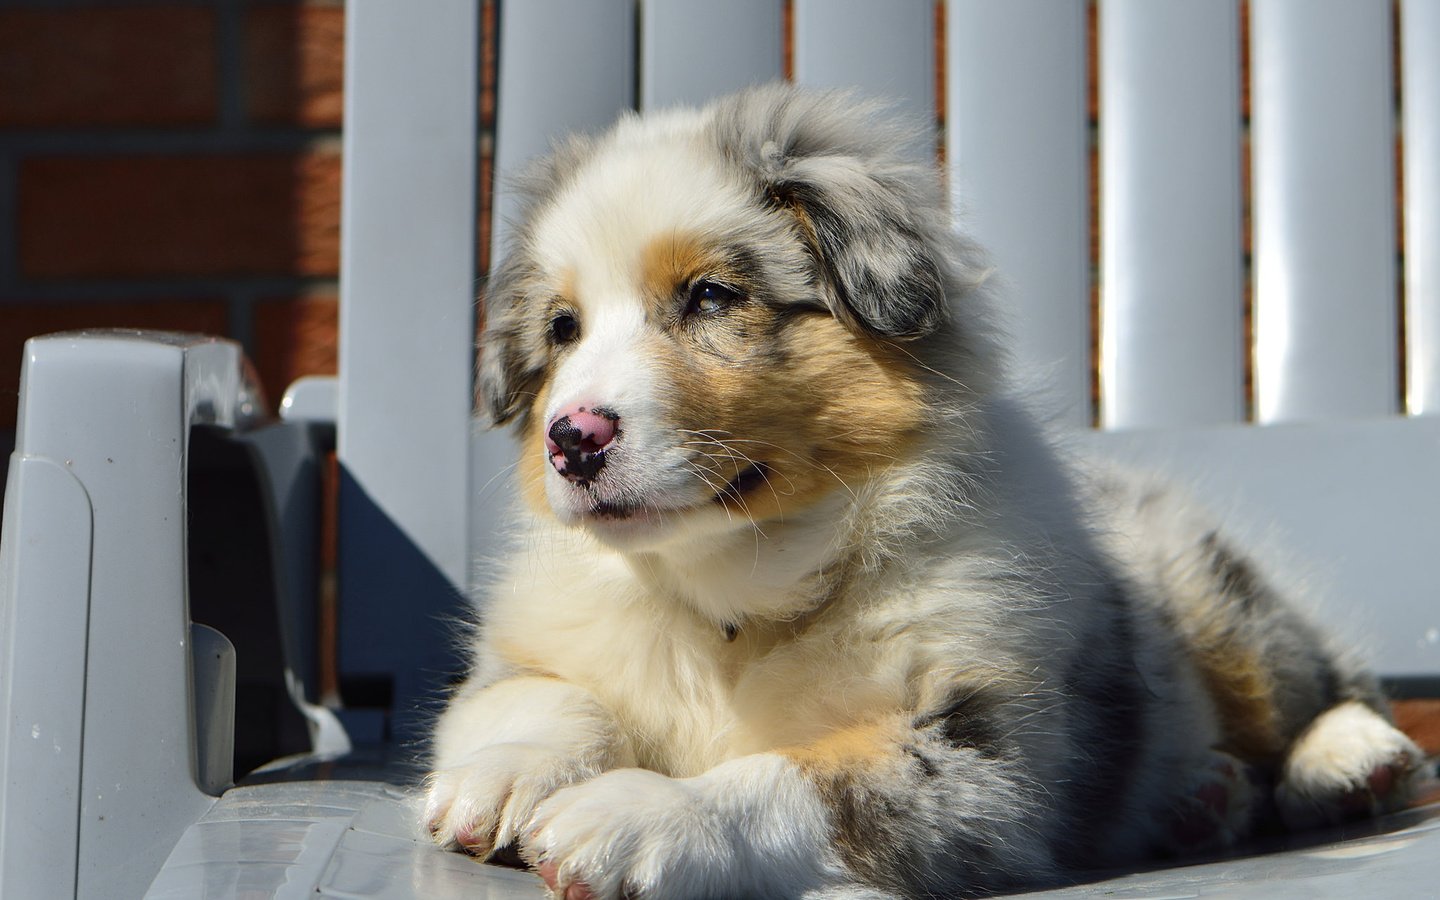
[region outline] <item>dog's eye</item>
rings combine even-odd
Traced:
[[[687,310],[688,314],[714,315],[722,312],[735,304],[740,298],[740,294],[735,290],[713,281],[701,279],[691,286]]]
[[[549,331],[551,340],[557,344],[565,344],[573,342],[579,335],[579,322],[571,313],[559,313],[550,321]]]

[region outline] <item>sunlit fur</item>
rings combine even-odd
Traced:
[[[1261,778],[1286,775],[1289,806],[1327,810],[1384,764],[1407,776],[1419,757],[1390,725],[1370,679],[1336,655],[1219,534],[1163,489],[1071,473],[1007,388],[984,257],[951,230],[933,171],[896,149],[917,145],[878,108],[844,94],[808,93],[781,85],[749,91],[702,108],[626,118],[603,136],[565,141],[525,177],[527,205],[506,259],[487,290],[479,377],[483,415],[518,431],[520,514],[513,551],[480,603],[473,672],[438,723],[425,817],[438,841],[485,856],[510,845],[569,897],[951,896],[1044,879],[1071,868],[1238,838],[1249,816],[1205,802],[1219,788],[1249,798],[1248,766]],[[619,430],[594,478],[569,480],[552,465],[544,440],[551,420],[575,410],[603,409]],[[1369,718],[1366,742],[1292,778],[1286,755],[1317,714],[1348,702],[1346,717]]]

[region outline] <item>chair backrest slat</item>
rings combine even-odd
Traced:
[[[471,576],[467,535],[475,264],[475,181],[478,96],[479,26],[475,3],[451,0],[428,5],[423,16],[403,4],[355,4],[347,12],[338,433],[338,456],[341,464],[339,577],[344,609],[340,639],[341,677],[392,674],[398,733],[417,735],[424,724],[417,702],[443,674],[446,646],[443,621]],[[429,673],[415,671],[417,658],[435,664]]]
[[[1015,337],[1014,355],[1022,374],[1049,388],[1058,421],[1077,426],[1090,424],[1090,363],[1087,139],[1085,97],[1085,4],[1080,0],[1013,0],[998,4],[987,0],[950,0],[946,15],[946,100],[947,162],[956,221],[988,248],[1006,285],[1006,324]]]
[[[458,586],[467,580],[463,526],[465,501],[453,478],[463,473],[469,410],[473,336],[471,313],[474,276],[474,187],[478,42],[477,13],[471,4],[449,1],[418,17],[383,5],[350,11],[347,52],[346,167],[343,228],[339,454],[348,469]],[[409,457],[417,445],[429,448],[424,468],[436,473],[421,490],[410,474],[398,472],[394,461]],[[397,371],[372,363],[388,357],[407,360]]]
[[[1406,367],[1407,409],[1411,414],[1440,413],[1440,3],[1435,0],[1402,0],[1399,23],[1402,30],[1401,60],[1404,194]]]
[[[1390,4],[1363,0],[1252,0],[1252,130],[1255,293],[1255,412],[1259,422],[1382,415],[1395,412],[1399,401],[1393,107]]]
[[[598,131],[610,125],[621,111],[634,108],[635,60],[635,32],[632,0],[526,0],[504,4],[500,11],[496,141],[494,152],[496,173],[492,225],[492,260],[500,260],[519,204],[506,179],[531,159],[543,155],[552,141],[574,131]]]
[[[905,112],[922,122],[935,121],[935,10],[930,0],[889,0],[883,4],[866,0],[794,0],[793,48],[794,80],[802,84],[823,87],[856,87],[872,96],[896,99]],[[918,157],[932,158],[935,141],[926,134],[911,149]]]
[[[709,98],[753,84],[777,79],[782,76],[782,5],[780,0],[727,0],[723,4],[710,0],[649,0],[641,5],[641,60],[640,107],[650,109],[677,104],[700,104]]]
[[[1100,72],[1099,103],[1105,131],[1100,141],[1101,229],[1100,421],[1107,428],[1146,427],[1238,421],[1244,417],[1243,296],[1241,237],[1239,10],[1235,0],[1177,0],[1159,5],[1151,0],[1108,0],[1099,9]]]

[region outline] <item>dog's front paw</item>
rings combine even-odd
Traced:
[[[727,863],[735,856],[734,836],[726,833],[693,780],[677,780],[647,770],[628,769],[609,772],[586,783],[560,790],[539,807],[523,840],[522,854],[538,871],[556,896],[568,900],[615,900],[636,897],[703,897],[725,892]]]
[[[1324,712],[1296,741],[1287,758],[1275,796],[1283,822],[1291,829],[1312,827],[1397,809],[1410,800],[1416,775],[1425,759],[1422,752],[1410,739],[1366,705],[1351,701]]]
[[[541,802],[561,788],[593,776],[597,772],[549,746],[529,743],[505,743],[482,748],[467,758],[464,764],[434,772],[428,777],[423,821],[440,846],[462,849],[483,859],[515,842]]]

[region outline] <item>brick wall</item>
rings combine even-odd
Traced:
[[[109,326],[184,329],[227,335],[241,341],[255,361],[272,402],[295,376],[335,371],[344,10],[339,0],[178,0],[145,2],[22,0],[0,10],[0,381],[0,430],[14,422],[21,345],[27,336],[62,329]]]

